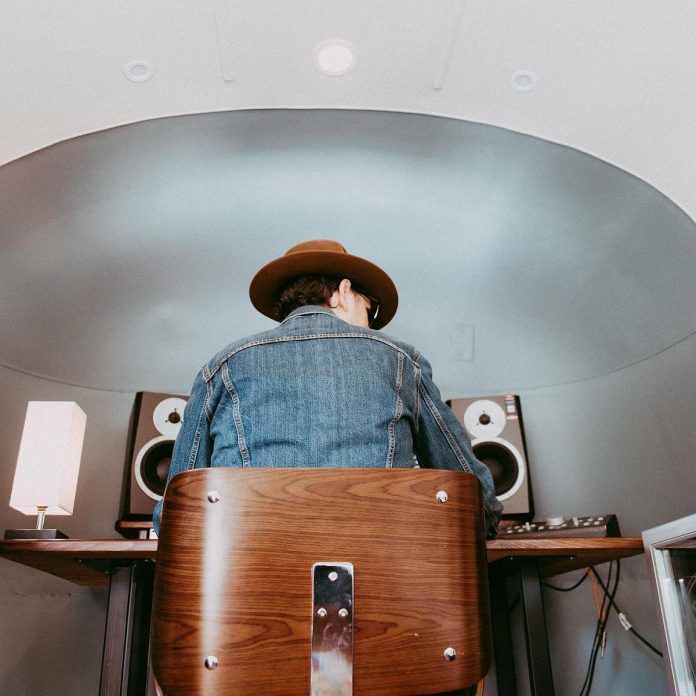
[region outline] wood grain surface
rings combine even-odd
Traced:
[[[312,593],[311,569],[314,562],[351,562],[354,566],[354,694],[423,694],[445,691],[476,683],[489,667],[489,639],[485,541],[478,480],[461,472],[411,470],[283,469],[207,469],[183,473],[173,479],[167,493],[160,535],[153,612],[153,666],[166,695],[278,694],[307,696],[310,682]],[[220,660],[217,670],[206,670],[203,660],[213,654]],[[442,652],[451,645],[458,657],[449,663]],[[210,503],[206,497],[210,490],[218,491],[220,502]],[[448,491],[446,504],[435,499],[438,490]]]
[[[585,568],[614,560],[641,554],[644,550],[641,537],[626,537],[564,538],[551,538],[518,539],[498,538],[487,541],[487,554],[489,563],[504,559],[535,558],[540,567],[541,577],[549,577],[581,568]]]
[[[0,556],[12,561],[35,568],[79,585],[92,586],[108,586],[110,581],[110,567],[115,564],[154,561],[157,553],[157,541],[134,541],[122,539],[62,539],[58,540],[0,540]]]
[[[11,561],[30,566],[78,584],[89,585],[106,585],[109,581],[108,574],[103,571],[104,565],[97,569],[89,566],[93,559],[101,559],[115,563],[153,561],[157,558],[158,540],[95,539],[66,539],[62,540],[0,540],[0,556]],[[535,557],[540,564],[543,576],[547,577],[606,562],[643,553],[643,543],[641,537],[573,538],[555,538],[542,539],[515,539],[499,538],[487,541],[487,554],[489,563],[524,557]]]

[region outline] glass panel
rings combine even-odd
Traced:
[[[696,549],[689,550],[683,549],[669,549],[669,555],[674,579],[679,589],[679,601],[685,646],[684,644],[685,661],[689,666],[692,680],[696,680]]]

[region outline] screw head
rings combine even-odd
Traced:
[[[213,670],[217,668],[219,664],[218,658],[214,655],[210,655],[205,658],[205,662],[204,663],[207,670]]]
[[[317,615],[322,618],[327,616],[327,610],[324,608],[322,607],[317,610]]]
[[[445,503],[448,499],[448,495],[446,491],[442,490],[441,490],[436,493],[436,499],[441,503]]]
[[[347,617],[348,613],[348,610],[345,608],[341,608],[338,613],[340,617],[344,618]]]
[[[333,582],[337,580],[338,578],[338,573],[335,571],[331,571],[328,575],[328,579]]]
[[[220,496],[218,491],[216,490],[212,490],[208,492],[207,496],[207,500],[211,503],[216,503],[220,500]]]
[[[447,661],[453,661],[456,657],[456,650],[452,647],[447,647],[444,651],[444,656]]]

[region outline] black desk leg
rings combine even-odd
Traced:
[[[500,561],[489,566],[489,577],[491,612],[491,624],[493,643],[497,690],[499,696],[518,696],[517,684],[507,598],[506,579],[509,569],[508,564],[504,561]]]
[[[111,569],[111,575],[104,643],[100,689],[99,696],[144,696],[146,691],[149,633],[154,566],[151,562],[133,565],[115,566]]]
[[[527,655],[531,693],[537,696],[553,696],[554,691],[547,633],[538,565],[536,559],[518,559],[519,583],[522,604]]]

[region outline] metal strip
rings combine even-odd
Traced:
[[[311,696],[352,696],[353,690],[353,564],[343,562],[322,562],[312,565],[313,599],[312,605],[311,666]]]

